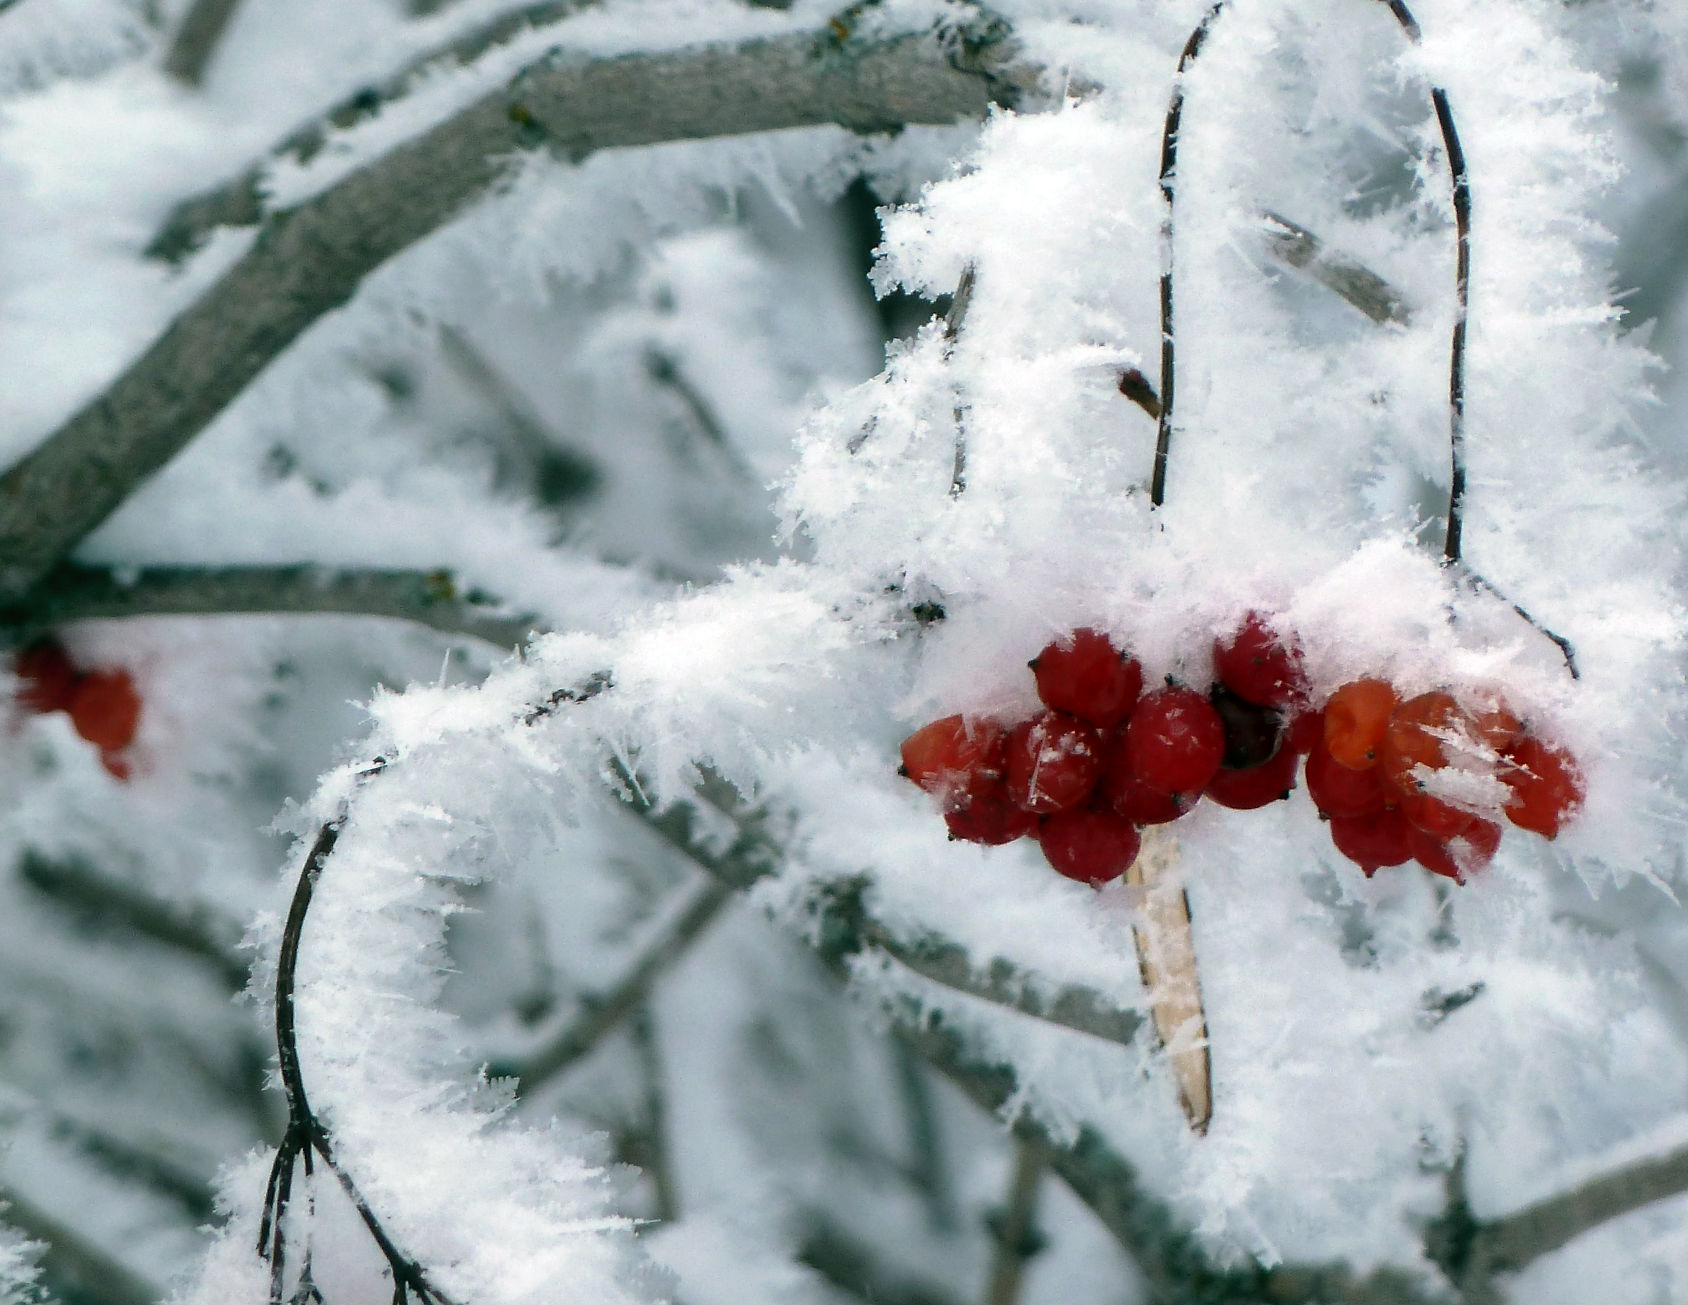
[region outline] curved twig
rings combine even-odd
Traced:
[[[825,35],[803,34],[659,53],[584,60],[540,59],[507,83],[303,203],[268,217],[253,245],[110,386],[0,478],[0,597],[16,602],[146,478],[169,461],[314,321],[348,301],[369,272],[450,221],[507,175],[514,157],[547,146],[576,161],[599,150],[805,126],[836,125],[867,134],[982,117],[995,98],[1017,94],[992,55],[965,45],[959,55],[929,32],[840,45]]]

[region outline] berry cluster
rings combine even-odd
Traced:
[[[1258,808],[1290,796],[1304,755],[1307,788],[1338,849],[1367,874],[1415,859],[1429,871],[1460,881],[1490,861],[1501,837],[1500,816],[1551,839],[1582,801],[1582,778],[1570,754],[1530,733],[1497,694],[1463,704],[1445,691],[1402,700],[1388,682],[1367,677],[1342,686],[1317,707],[1294,640],[1282,638],[1263,615],[1252,612],[1232,635],[1214,644],[1215,681],[1205,693],[1173,681],[1144,694],[1142,666],[1099,631],[1084,628],[1046,646],[1030,663],[1045,711],[1011,726],[982,716],[952,715],[925,726],[903,741],[901,774],[940,800],[951,838],[996,845],[1031,835],[1057,872],[1098,886],[1122,874],[1138,855],[1141,827],[1178,820],[1203,798],[1238,811]]]
[[[18,654],[13,668],[18,680],[17,702],[25,711],[36,714],[65,710],[78,734],[98,747],[105,770],[121,781],[129,779],[132,764],[124,752],[136,736],[142,704],[130,673],[122,668],[102,668],[84,672],[77,669],[64,648],[53,639],[36,642]]]

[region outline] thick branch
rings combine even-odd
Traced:
[[[202,83],[207,66],[239,4],[239,0],[194,0],[179,26],[166,55],[164,66],[167,73],[187,85],[196,87]]]
[[[142,616],[304,613],[358,615],[409,620],[447,633],[473,636],[506,650],[520,645],[543,623],[535,616],[504,610],[491,596],[473,588],[465,593],[450,570],[324,569],[310,566],[198,568],[149,568],[130,573],[65,564],[53,569],[22,604],[0,611],[0,626],[9,627],[21,641],[71,621]]]
[[[268,155],[230,181],[176,204],[146,251],[148,256],[175,263],[198,249],[216,226],[252,226],[264,217],[264,182],[271,165],[286,159],[305,164],[317,155],[333,131],[343,130],[376,116],[385,106],[409,94],[425,72],[468,65],[492,49],[509,42],[532,30],[556,22],[597,4],[600,0],[545,0],[499,16],[452,39],[449,43],[422,53],[383,80],[364,87],[277,142]],[[201,0],[206,4],[227,3],[231,0]]]
[[[576,161],[603,149],[829,124],[864,133],[983,117],[996,85],[987,73],[963,70],[929,34],[840,46],[828,36],[800,35],[678,51],[595,60],[542,59],[490,94],[312,198],[266,219],[252,248],[178,318],[111,386],[0,478],[0,592],[16,601],[122,502],[137,484],[167,463],[313,322],[348,301],[368,273],[446,223],[500,180],[520,151],[546,144]]]

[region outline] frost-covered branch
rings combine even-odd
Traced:
[[[489,1066],[489,1075],[518,1078],[525,1093],[534,1091],[594,1049],[605,1036],[640,1010],[654,982],[685,955],[688,949],[733,897],[733,889],[717,881],[702,885],[666,927],[644,947],[636,961],[613,987],[602,993],[587,995],[579,1000],[580,1014],[540,1049],[518,1064]]]
[[[536,616],[508,611],[493,597],[473,587],[466,591],[450,570],[331,569],[308,566],[164,567],[125,571],[68,564],[57,567],[17,606],[0,612],[0,622],[23,639],[72,621],[143,616],[262,614],[294,613],[356,615],[408,620],[446,633],[472,636],[504,649],[518,647],[543,623]]]
[[[240,932],[239,927],[218,927],[202,905],[185,909],[174,902],[110,878],[77,861],[51,858],[31,851],[20,860],[19,877],[47,897],[77,911],[93,913],[162,944],[209,963],[233,994],[244,989],[250,965],[236,950]]]
[[[564,19],[600,2],[596,0],[544,0],[500,15],[457,36],[445,44],[418,55],[384,79],[364,87],[333,106],[320,117],[297,128],[273,146],[267,156],[227,182],[176,204],[147,248],[146,255],[176,263],[198,248],[217,226],[253,226],[265,216],[264,187],[269,168],[283,159],[305,164],[317,155],[333,131],[346,129],[377,115],[383,107],[409,94],[424,74],[448,67],[468,65],[491,50],[533,30]],[[207,0],[211,3],[225,3],[229,0]]]
[[[189,86],[198,86],[203,80],[206,68],[239,4],[239,0],[194,0],[181,22],[167,52],[164,64],[167,73]]]
[[[4,1203],[3,1220],[30,1238],[45,1245],[40,1264],[47,1278],[82,1293],[82,1299],[101,1301],[102,1305],[152,1305],[163,1296],[162,1289],[140,1276],[105,1251],[78,1235],[74,1230],[8,1189],[0,1199]]]
[[[1329,250],[1314,233],[1275,213],[1262,214],[1270,252],[1284,264],[1300,271],[1341,298],[1377,324],[1406,325],[1412,316],[1400,292],[1370,269],[1339,252]]]
[[[1020,1139],[1016,1141],[1006,1203],[1002,1209],[991,1216],[991,1228],[995,1243],[992,1267],[984,1299],[987,1305],[1017,1305],[1025,1264],[1043,1247],[1044,1239],[1036,1226],[1037,1193],[1047,1168],[1047,1161],[1040,1144]]]
[[[314,321],[348,301],[368,273],[448,222],[507,174],[514,156],[544,146],[577,161],[599,150],[827,124],[865,133],[980,118],[994,98],[1008,93],[990,57],[959,60],[930,33],[840,44],[824,32],[594,60],[543,57],[504,85],[298,206],[269,215],[252,246],[109,387],[0,478],[0,594],[20,598],[150,475],[176,455]]]

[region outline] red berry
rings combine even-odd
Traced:
[[[1399,800],[1400,809],[1414,827],[1435,839],[1445,840],[1465,833],[1477,820],[1476,815],[1428,793],[1415,791],[1404,793]]]
[[[1322,741],[1307,757],[1305,776],[1308,793],[1321,813],[1329,818],[1352,818],[1373,815],[1382,811],[1387,804],[1387,796],[1375,767],[1357,771],[1334,760]]]
[[[1299,649],[1293,640],[1285,641],[1274,631],[1260,612],[1250,611],[1241,626],[1228,640],[1217,640],[1213,651],[1218,679],[1231,691],[1248,702],[1282,709],[1305,698],[1307,686]]]
[[[1050,709],[1069,713],[1105,729],[1125,719],[1142,693],[1142,668],[1136,660],[1120,652],[1105,635],[1086,627],[1048,645],[1029,663],[1035,675],[1040,700]]]
[[[1131,771],[1124,744],[1124,731],[1117,731],[1106,741],[1104,774],[1099,789],[1100,795],[1116,814],[1138,826],[1168,823],[1184,815],[1199,799],[1201,793],[1165,793],[1142,784]]]
[[[1410,825],[1397,809],[1389,808],[1373,814],[1355,817],[1334,817],[1328,822],[1332,841],[1339,852],[1359,866],[1369,879],[1379,867],[1402,865],[1411,858]]]
[[[1270,759],[1260,764],[1243,769],[1221,768],[1205,788],[1205,796],[1220,805],[1234,810],[1252,810],[1289,797],[1295,785],[1295,777],[1300,757],[1287,747],[1281,747]]]
[[[1380,679],[1362,678],[1344,685],[1332,694],[1323,711],[1325,744],[1332,758],[1340,764],[1355,769],[1366,769],[1374,764],[1391,716],[1398,702],[1398,697],[1391,685]]]
[[[1470,718],[1448,693],[1432,692],[1420,695],[1397,706],[1391,715],[1382,741],[1377,748],[1377,763],[1385,783],[1401,794],[1420,792],[1423,786],[1416,773],[1419,766],[1434,770],[1446,767],[1450,761],[1450,746],[1456,756],[1467,749],[1456,746],[1459,738],[1470,739]]]
[[[1460,834],[1448,839],[1440,839],[1418,828],[1409,826],[1408,841],[1414,858],[1427,870],[1461,883],[1489,863],[1499,846],[1502,830],[1497,823],[1474,818],[1471,824]]]
[[[1195,792],[1204,788],[1218,770],[1225,752],[1225,731],[1218,713],[1204,696],[1188,688],[1170,686],[1143,696],[1126,726],[1125,751],[1131,771],[1140,783],[1163,792]]]
[[[64,648],[54,640],[44,640],[31,645],[18,654],[14,668],[20,682],[16,700],[26,710],[41,714],[68,709],[79,677]]]
[[[982,718],[953,715],[924,726],[906,739],[901,746],[902,774],[922,789],[948,800],[951,795],[961,793],[978,777],[1000,777],[1004,768],[1006,733],[1000,723]]]
[[[1010,799],[1024,810],[1047,814],[1076,807],[1090,795],[1101,775],[1103,752],[1101,737],[1096,728],[1069,714],[1049,710],[1015,727],[1009,734],[1007,750],[1007,788]]]
[[[1301,755],[1309,755],[1324,738],[1324,723],[1322,713],[1315,711],[1303,710],[1292,716],[1285,726],[1282,745]]]
[[[1498,690],[1484,689],[1475,692],[1466,710],[1471,719],[1472,735],[1496,753],[1503,752],[1524,733],[1523,723],[1511,710]]]
[[[1008,798],[1004,781],[997,778],[977,783],[958,793],[952,793],[943,816],[952,839],[995,846],[1011,842],[1033,831],[1038,823],[1037,816],[1014,805]]]
[[[1503,756],[1510,764],[1500,776],[1512,792],[1505,806],[1505,814],[1514,825],[1553,838],[1580,806],[1585,794],[1583,777],[1573,758],[1564,750],[1527,735],[1512,743]]]
[[[75,688],[68,709],[75,728],[82,737],[104,749],[118,750],[127,746],[135,737],[141,710],[141,701],[129,673],[121,668],[93,671],[82,677]]]
[[[1122,875],[1137,857],[1140,847],[1140,835],[1135,825],[1111,812],[1092,805],[1044,817],[1040,825],[1039,841],[1047,860],[1063,876],[1098,886]]]

